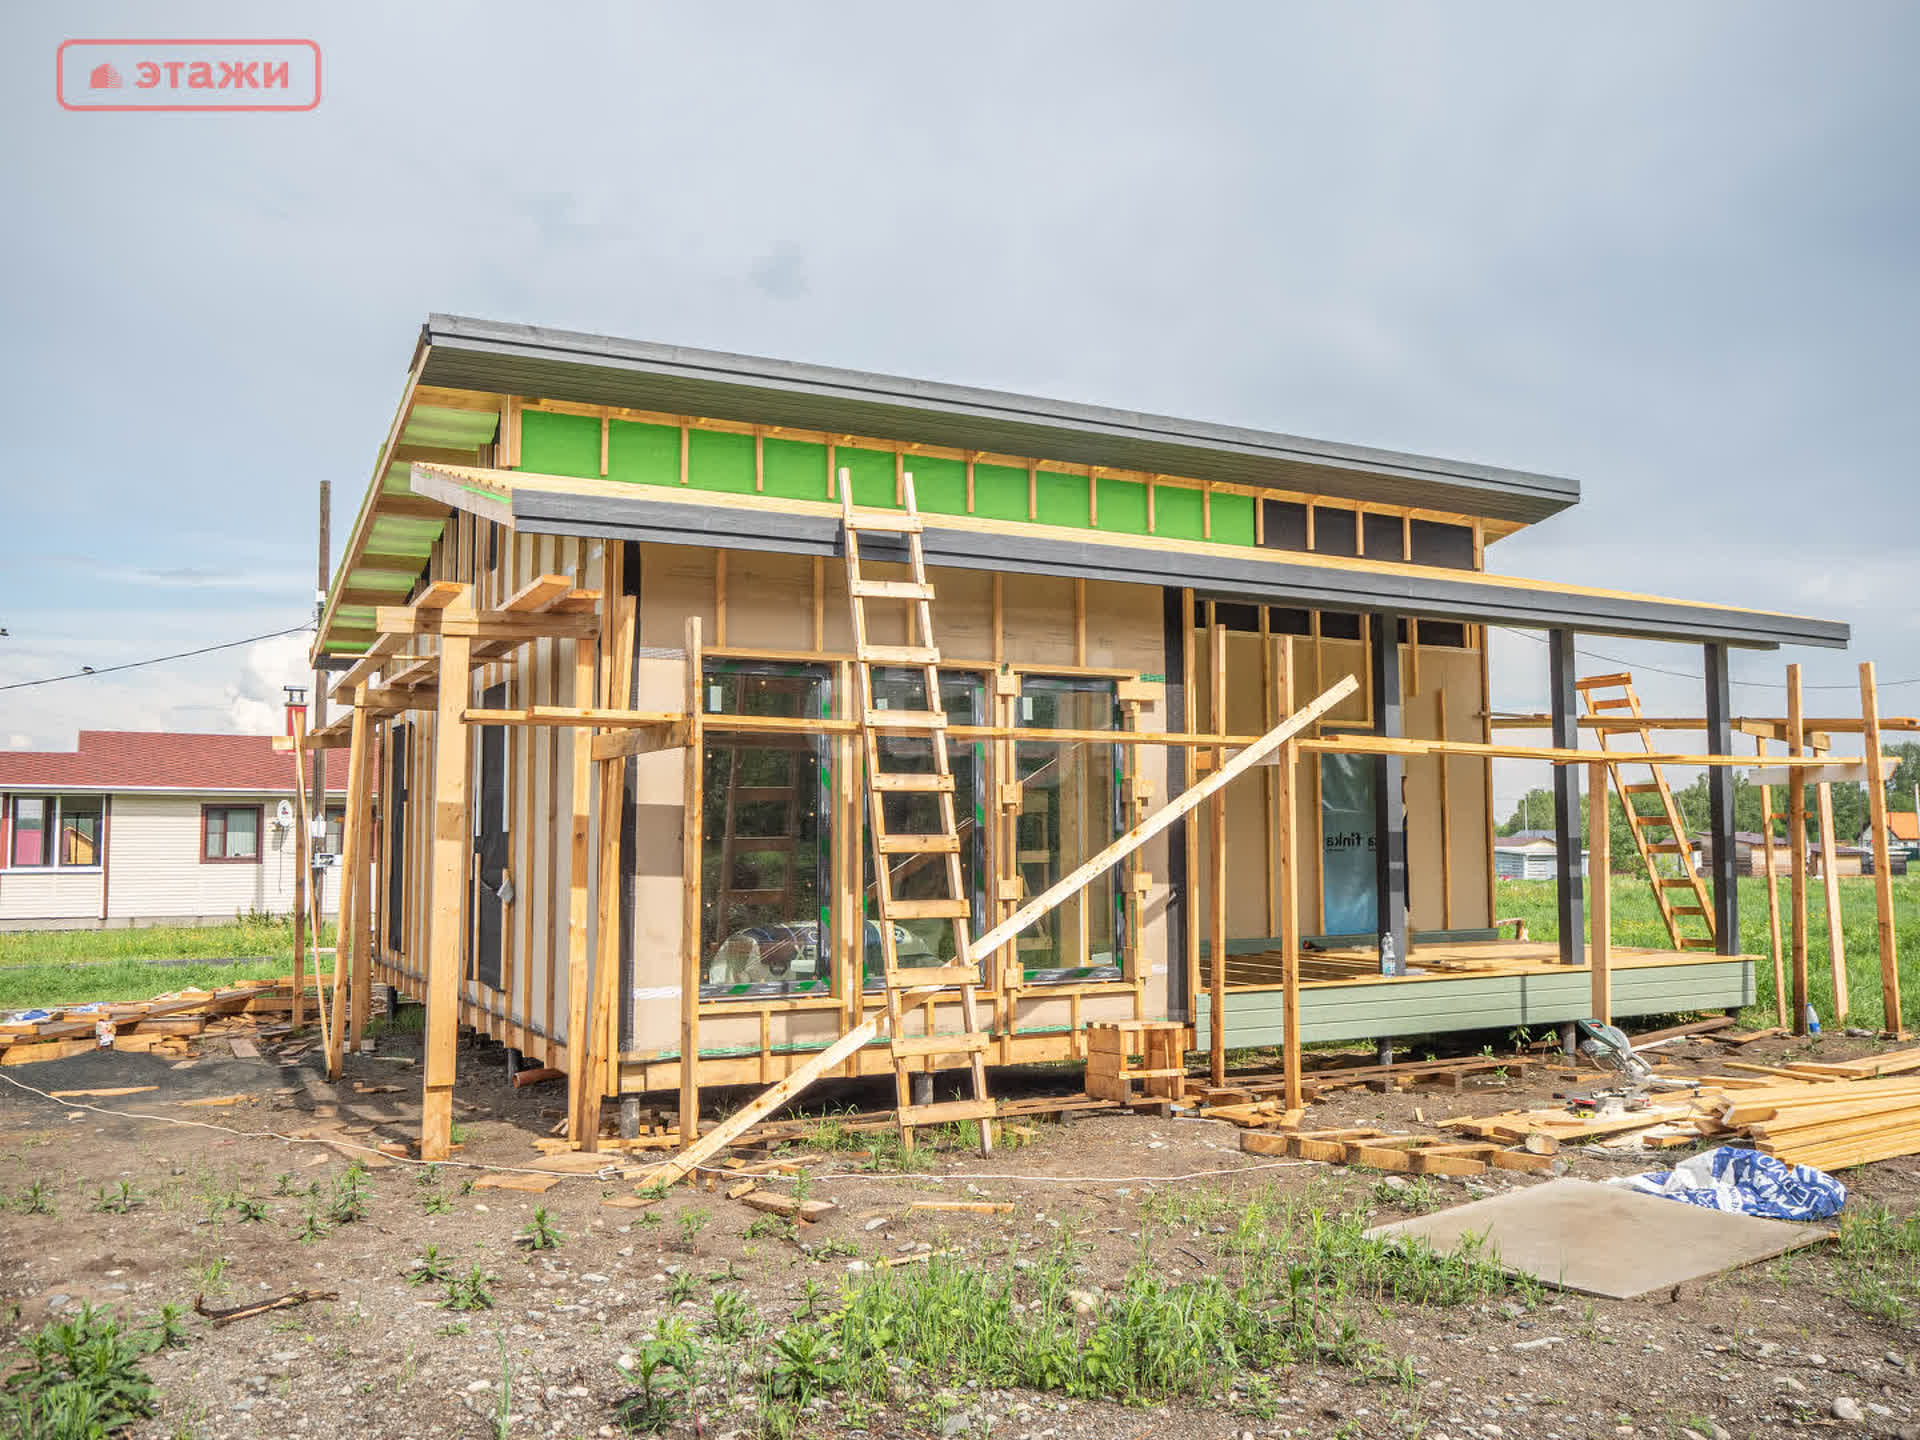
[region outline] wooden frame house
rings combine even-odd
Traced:
[[[1555,760],[1560,874],[1577,874],[1579,783],[1609,771],[1578,737],[1625,723],[1615,710],[1580,716],[1574,634],[1628,635],[1699,647],[1708,679],[1695,761],[1734,765],[1728,649],[1847,642],[1839,623],[1495,575],[1485,563],[1495,541],[1574,506],[1578,486],[1554,477],[946,385],[437,315],[424,327],[367,495],[337,567],[315,648],[346,713],[309,743],[350,747],[349,892],[338,975],[356,1038],[368,985],[388,984],[428,1002],[426,1155],[444,1154],[456,1027],[470,1027],[571,1078],[574,1136],[591,1147],[607,1100],[677,1089],[683,1137],[696,1134],[702,1087],[780,1082],[871,1022],[899,1033],[893,967],[976,965],[965,987],[908,992],[926,1035],[962,1027],[985,1064],[1084,1058],[1093,1026],[1168,1020],[1219,1066],[1225,1047],[1565,1022],[1594,1013],[1599,986],[1614,1015],[1743,1005],[1753,998],[1753,958],[1739,955],[1731,875],[1697,878],[1704,923],[1662,951],[1585,950],[1579,883],[1562,886],[1561,941],[1525,944],[1496,929],[1490,763],[1505,753]],[[1490,623],[1546,631],[1555,685],[1550,747],[1496,744],[1485,645]],[[972,933],[988,932],[1052,886],[1077,888],[1004,943],[968,952],[940,930],[939,878],[951,854]],[[1080,873],[1259,736],[1270,741],[1261,763],[1089,878]],[[881,906],[870,820],[953,797],[948,840],[890,841]],[[934,641],[849,593],[848,533],[859,525],[863,592],[930,596]],[[835,1074],[899,1072],[899,1046],[860,1034],[836,1052]],[[881,762],[952,779],[864,808]],[[942,713],[934,736],[885,729],[888,714]],[[1273,733],[1319,696],[1324,710],[1280,742]],[[1717,785],[1716,827],[1731,832],[1731,792]],[[926,1043],[907,1069],[955,1060]]]

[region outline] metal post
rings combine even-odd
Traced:
[[[1561,964],[1580,965],[1585,961],[1584,912],[1584,887],[1581,873],[1580,770],[1576,764],[1555,764],[1553,776],[1554,818],[1557,880],[1558,940]],[[1574,632],[1565,628],[1548,631],[1552,736],[1554,748],[1576,749],[1579,743]],[[1599,796],[1594,803],[1606,803],[1606,796]]]
[[[1404,793],[1404,758],[1394,753],[1377,757],[1375,805],[1377,931],[1381,974],[1405,975],[1408,942],[1406,848]],[[1384,737],[1402,736],[1402,702],[1397,613],[1379,612],[1369,616],[1372,692],[1376,735]]]
[[[1711,839],[1711,879],[1717,952],[1723,955],[1739,955],[1740,941],[1733,781],[1728,767],[1716,766],[1708,768],[1709,828]],[[1716,643],[1704,645],[1708,753],[1729,756],[1732,752],[1729,659],[1726,645]]]

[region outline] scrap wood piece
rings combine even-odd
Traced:
[[[1723,1015],[1628,1037],[1630,1044],[1636,1048],[1670,1039],[1706,1034],[1734,1027],[1737,1023],[1736,1017]]]
[[[362,1095],[372,1095],[398,1093],[404,1088],[398,1085],[386,1083],[369,1084],[356,1082],[353,1087],[355,1093]]]
[[[1016,1207],[1010,1203],[988,1202],[934,1201],[913,1201],[908,1209],[939,1212],[985,1214],[1004,1214],[1013,1213]]]
[[[1200,1118],[1222,1120],[1248,1128],[1289,1128],[1299,1126],[1304,1115],[1304,1109],[1299,1107],[1287,1109],[1278,1101],[1264,1101],[1250,1104],[1204,1105],[1198,1112]]]
[[[1714,1042],[1739,1048],[1760,1040],[1782,1036],[1791,1033],[1786,1027],[1774,1026],[1757,1031],[1733,1034],[1723,1033],[1714,1033],[1710,1037]]]
[[[472,1188],[476,1190],[486,1189],[505,1190],[530,1193],[544,1193],[559,1183],[562,1177],[558,1174],[540,1175],[513,1173],[489,1173],[475,1180]]]
[[[256,1045],[246,1038],[234,1037],[229,1042],[233,1057],[247,1059],[260,1059],[260,1053]]]
[[[55,1099],[90,1098],[104,1098],[156,1091],[160,1087],[153,1085],[141,1085],[103,1088],[58,1090],[48,1093]]]
[[[641,1209],[658,1203],[658,1196],[621,1195],[604,1197],[600,1203],[605,1207],[623,1209]]]
[[[251,1316],[275,1310],[295,1307],[312,1302],[338,1300],[338,1292],[301,1289],[269,1300],[223,1310],[207,1307],[203,1296],[196,1296],[194,1307],[196,1313],[210,1320],[215,1327],[221,1327]]]
[[[742,1197],[747,1205],[767,1213],[811,1223],[837,1208],[834,1202],[819,1199],[797,1200],[790,1196],[762,1190],[755,1190]]]
[[[749,1178],[738,1183],[728,1189],[725,1193],[725,1198],[732,1200],[741,1198],[753,1192],[758,1186],[758,1180]]]
[[[260,1097],[256,1095],[243,1093],[220,1096],[206,1097],[175,1102],[183,1107],[194,1108],[227,1108],[243,1103],[258,1101]]]
[[[566,1078],[566,1072],[552,1067],[540,1067],[540,1068],[521,1070],[513,1076],[512,1083],[516,1089],[532,1085]]]

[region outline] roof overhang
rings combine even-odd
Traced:
[[[1753,648],[1792,644],[1843,648],[1850,638],[1846,623],[1629,593],[1572,587],[1517,577],[1282,551],[1112,535],[1097,540],[1047,527],[921,512],[926,559],[934,565],[1192,588],[1205,595],[1312,609],[1396,613],[1420,617]],[[620,482],[421,463],[411,468],[413,490],[526,533],[579,534],[666,544],[827,556],[842,554],[841,512],[831,503],[702,493],[700,501],[681,499],[682,492]],[[897,558],[877,534],[861,546],[875,560]]]
[[[423,330],[424,361],[419,383],[431,386],[833,431],[1276,489],[1317,496],[1452,512],[1524,524],[1543,520],[1579,502],[1579,484],[1567,478],[1017,394],[829,367],[446,315],[432,315]]]

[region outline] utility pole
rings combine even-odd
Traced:
[[[323,478],[319,483],[317,588],[315,602],[316,646],[318,641],[318,623],[324,609],[331,578],[330,545],[331,481]],[[326,813],[326,750],[314,750],[312,754],[312,776],[309,815],[321,824],[323,835]],[[312,733],[324,727],[328,718],[327,695],[328,678],[316,650],[315,659]],[[322,908],[320,901],[324,893],[322,872],[315,870],[311,878],[315,889],[315,913],[317,918]],[[315,944],[317,950],[320,938],[316,933]],[[316,985],[319,966],[316,959]],[[316,853],[310,846],[308,854]]]

